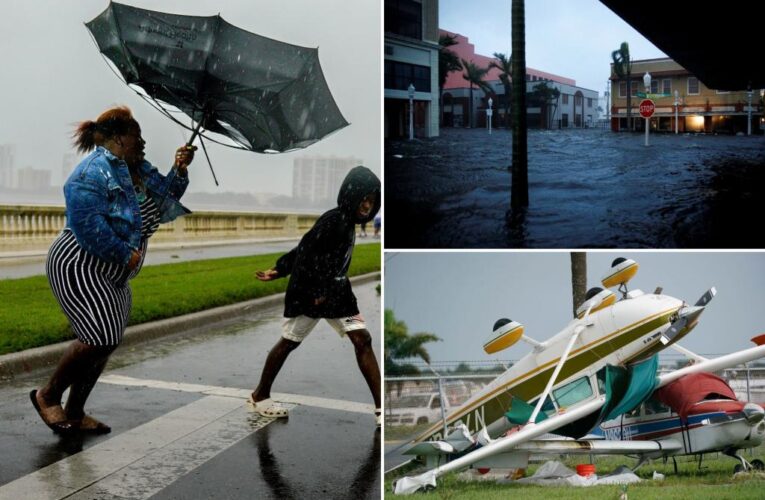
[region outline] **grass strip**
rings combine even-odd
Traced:
[[[254,276],[255,271],[269,269],[283,253],[174,263],[145,267],[131,283],[133,294],[133,304],[129,324],[138,324],[168,318],[265,296],[285,291],[289,280],[281,279],[270,282],[260,282]],[[16,352],[30,348],[47,345],[74,338],[67,320],[54,297],[44,275],[18,279],[0,280],[0,354]],[[354,276],[380,270],[380,244],[356,245],[348,276]]]

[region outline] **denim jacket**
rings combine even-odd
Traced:
[[[66,205],[67,228],[71,229],[80,245],[88,252],[107,262],[127,265],[133,250],[139,248],[141,237],[141,219],[139,205],[127,164],[100,146],[80,162],[64,185],[64,193]],[[174,168],[167,176],[163,175],[145,159],[138,169],[147,191],[159,208],[161,223],[168,222],[191,211],[178,202],[188,186],[188,178],[179,176]]]

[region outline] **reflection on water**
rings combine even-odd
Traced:
[[[510,196],[511,133],[502,129],[489,136],[484,130],[444,129],[440,138],[385,144],[386,226],[386,246],[393,248],[420,247],[478,247],[493,248],[516,247],[743,247],[762,246],[763,234],[732,232],[729,218],[746,214],[750,221],[753,199],[764,196],[765,144],[763,137],[700,136],[655,134],[647,148],[643,144],[643,136],[599,130],[529,131],[529,210],[524,214],[509,214]]]
[[[268,486],[274,498],[285,500],[301,499],[306,498],[305,492],[301,490],[300,485],[295,486],[287,479],[291,475],[300,475],[294,463],[280,463],[271,448],[270,436],[271,430],[280,425],[288,425],[287,421],[277,420],[254,433],[253,437],[258,456],[261,476]],[[371,490],[380,474],[380,432],[375,432],[364,460],[360,462],[349,486],[341,485],[341,489],[334,491],[328,497],[340,499],[357,500],[371,498]],[[278,446],[285,447],[289,444],[281,442]],[[329,480],[324,486],[330,488]],[[316,443],[310,443],[306,446],[316,445]]]

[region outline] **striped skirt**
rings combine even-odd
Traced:
[[[46,265],[46,273],[53,292],[78,339],[85,344],[97,346],[116,346],[121,342],[130,314],[132,303],[132,293],[128,281],[136,276],[141,269],[146,251],[148,238],[159,226],[158,216],[154,203],[141,203],[142,227],[142,237],[140,246],[141,260],[136,268],[131,270],[126,266],[106,262],[85,251],[78,243],[71,229],[64,229],[54,241],[48,253]]]

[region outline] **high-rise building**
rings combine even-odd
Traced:
[[[0,147],[0,187],[9,188],[13,188],[14,165],[16,153],[16,144],[2,144]]]
[[[80,156],[76,153],[69,152],[64,154],[62,159],[61,180],[61,185],[65,184],[74,169],[80,161]]]
[[[333,205],[336,201],[338,192],[344,178],[352,168],[363,163],[360,159],[352,157],[308,157],[296,158],[293,163],[293,187],[292,194],[293,198],[313,204],[324,204]]]
[[[18,170],[17,177],[17,187],[19,190],[30,191],[44,191],[50,189],[51,173],[49,170],[36,169],[29,166]]]

